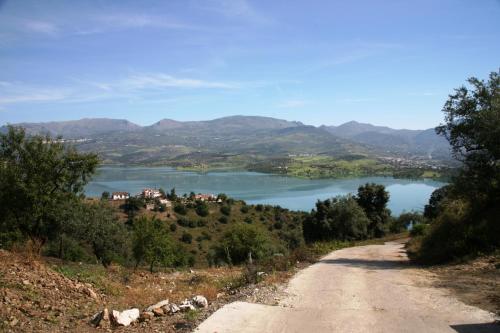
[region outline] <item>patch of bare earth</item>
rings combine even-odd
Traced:
[[[0,332],[101,332],[106,331],[129,332],[191,332],[199,323],[225,304],[239,300],[272,304],[277,304],[279,294],[284,288],[284,283],[294,272],[280,272],[262,275],[263,280],[256,284],[245,285],[241,283],[242,268],[210,268],[200,270],[150,273],[142,270],[135,271],[117,266],[105,269],[98,265],[80,265],[76,263],[68,263],[46,258],[32,258],[25,255],[0,250]],[[210,301],[208,308],[194,311],[156,317],[148,321],[135,323],[129,327],[95,328],[89,322],[93,315],[104,308],[120,311],[137,307],[141,311],[148,306],[165,299],[177,304],[196,295],[202,295]]]
[[[446,288],[452,291],[458,299],[467,304],[472,305],[491,312],[500,315],[500,254],[481,257],[466,263],[457,264],[434,267],[429,269],[435,275],[434,286]]]

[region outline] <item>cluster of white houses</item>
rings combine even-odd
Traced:
[[[166,205],[164,206],[170,207],[171,203],[168,199],[164,197],[160,191],[156,189],[145,188],[135,197],[141,197],[147,199],[158,199],[160,203]],[[213,194],[203,194],[195,194],[194,200],[206,202],[211,201],[217,201],[217,197]],[[130,198],[130,193],[126,192],[113,192],[111,196],[111,200],[125,200]]]

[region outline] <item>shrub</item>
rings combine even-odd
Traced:
[[[244,222],[248,224],[252,224],[253,223],[253,219],[251,217],[247,216],[246,218],[245,216]]]
[[[228,222],[228,218],[225,216],[221,216],[218,220],[219,222],[223,224],[227,224]]]
[[[225,215],[228,216],[231,214],[231,207],[227,205],[225,205],[220,208],[220,212]]]
[[[179,214],[182,215],[186,215],[187,213],[187,209],[185,205],[180,203],[178,203],[174,205],[174,211]]]
[[[190,244],[192,243],[193,236],[190,233],[184,232],[181,237],[181,241],[185,243]]]
[[[170,230],[173,232],[175,232],[177,229],[177,225],[174,223],[173,222],[170,226]]]
[[[243,205],[242,207],[241,205],[240,211],[245,214],[248,213],[249,209],[249,207],[245,205]]]
[[[239,264],[244,262],[248,259],[250,252],[253,259],[261,259],[272,255],[275,250],[275,248],[267,231],[252,224],[235,224],[228,229],[223,235],[219,243],[215,248],[215,253],[216,259],[232,264]]]
[[[207,204],[203,202],[197,202],[197,204],[195,210],[198,215],[202,217],[205,217],[209,215],[209,209]]]
[[[428,230],[429,225],[427,224],[417,224],[413,226],[410,231],[410,236],[413,237],[420,236],[424,236],[426,233],[427,228]]]
[[[349,240],[356,240],[368,238],[368,226],[370,222],[362,208],[358,204],[353,196],[344,196],[317,202],[315,210],[303,221],[304,238],[308,241]]]

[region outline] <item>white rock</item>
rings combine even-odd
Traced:
[[[186,299],[179,305],[179,309],[183,311],[194,310],[196,309],[190,301]]]
[[[155,309],[160,308],[164,306],[169,304],[169,300],[167,299],[165,299],[155,304],[150,306],[145,309],[146,312],[150,312]]]
[[[192,298],[192,303],[198,307],[205,308],[209,307],[208,306],[208,301],[204,296],[198,295]]]
[[[133,322],[134,322],[140,317],[140,313],[139,309],[135,308],[127,310],[121,312],[114,310],[112,312],[112,317],[114,322],[118,325],[124,326],[128,326]]]
[[[174,314],[180,311],[180,309],[177,305],[172,303],[168,305],[169,309],[168,308],[168,313],[173,314]]]

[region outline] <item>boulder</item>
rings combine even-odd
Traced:
[[[203,296],[199,295],[192,297],[192,303],[196,306],[202,308],[207,308],[208,306],[208,300]]]
[[[155,309],[160,308],[169,304],[169,302],[168,298],[146,308],[145,311],[150,312],[154,310]]]
[[[132,323],[139,319],[140,315],[140,313],[139,309],[135,308],[127,310],[121,312],[114,310],[113,309],[112,314],[111,318],[112,318],[115,325],[122,326],[128,326]]]

